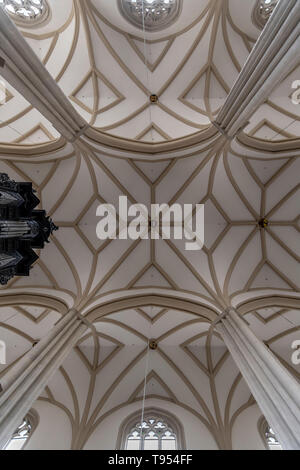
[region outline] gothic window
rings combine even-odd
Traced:
[[[127,420],[122,429],[122,442],[118,447],[127,450],[176,450],[184,448],[184,438],[181,426],[174,417],[158,410],[152,410],[146,412],[144,415],[143,420],[141,420],[141,413],[136,413]]]
[[[281,445],[278,440],[274,432],[265,419],[266,418],[262,418],[259,422],[259,427],[260,433],[264,441],[266,449],[271,450],[283,450]]]
[[[37,425],[38,419],[37,415],[34,411],[30,411],[23,420],[22,422],[15,431],[10,440],[6,444],[2,450],[19,450],[23,449],[26,444],[31,436],[34,430]]]
[[[139,28],[149,31],[155,31],[163,29],[169,26],[175,21],[181,12],[182,0],[119,0],[119,8],[121,13],[125,18],[128,21]]]
[[[34,23],[38,23],[42,20],[46,19],[48,15],[49,11],[49,7],[46,0],[0,0],[0,5],[16,22],[20,22],[24,25]]]
[[[253,19],[255,23],[259,28],[263,28],[264,26],[267,22],[274,10],[278,2],[278,0],[257,0],[256,4],[253,11]]]

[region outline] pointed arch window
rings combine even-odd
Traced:
[[[38,418],[37,413],[32,410],[25,416],[22,422],[15,431],[12,436],[10,440],[4,446],[3,450],[23,450],[28,441],[32,434],[38,423]]]
[[[178,450],[184,448],[183,440],[184,441],[182,428],[176,418],[159,410],[147,410],[144,415],[142,422],[141,419],[141,413],[136,413],[132,416],[123,424],[121,445],[117,447],[127,450]]]
[[[264,442],[265,446],[267,450],[283,450],[283,449],[280,443],[277,438],[275,433],[264,418],[260,418],[262,419],[259,422],[259,430]]]

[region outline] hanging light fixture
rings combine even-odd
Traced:
[[[32,187],[32,183],[26,182],[18,183],[10,179],[8,175],[4,173],[0,173],[0,284],[4,285],[15,276],[29,276],[30,269],[39,256],[32,249],[43,249],[45,243],[48,243],[50,235],[58,228],[46,214],[45,210],[34,210],[40,202],[36,196]]]

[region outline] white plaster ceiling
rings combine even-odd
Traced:
[[[1,337],[9,343],[8,364],[16,360],[57,321],[59,309],[44,306],[45,299],[60,300],[87,313],[124,298],[130,305],[94,318],[95,329],[83,338],[44,392],[42,399],[65,409],[73,426],[73,443],[82,447],[101,418],[118,406],[140,400],[140,388],[145,370],[145,349],[149,338],[158,338],[159,350],[151,353],[148,393],[188,408],[211,425],[212,433],[221,446],[223,424],[228,435],[238,412],[254,402],[218,335],[207,336],[210,320],[205,307],[215,316],[230,304],[242,309],[250,300],[258,305],[246,310],[245,319],[256,334],[263,339],[297,378],[300,366],[293,367],[290,360],[290,342],[299,335],[299,311],[288,308],[289,299],[299,298],[299,151],[287,145],[299,134],[299,112],[286,95],[297,69],[274,91],[252,117],[245,132],[263,141],[263,148],[245,136],[221,146],[211,139],[194,149],[177,150],[177,158],[170,152],[156,155],[122,152],[115,148],[104,150],[99,143],[85,136],[76,144],[66,144],[48,122],[8,84],[8,92],[13,96],[0,107],[0,155],[0,169],[16,180],[32,181],[41,203],[60,228],[43,251],[29,278],[17,278],[0,290],[3,306],[0,311]],[[167,49],[157,67],[146,73],[142,58],[133,45],[134,40],[140,45],[141,32],[126,23],[115,11],[115,2],[92,2],[75,2],[64,0],[53,13],[49,23],[22,32],[68,97],[78,88],[85,100],[80,105],[70,98],[72,103],[92,127],[117,136],[151,142],[179,139],[207,127],[229,92],[259,33],[251,21],[250,3],[238,0],[193,2],[198,14],[204,16],[188,30],[191,9],[184,10],[176,25],[152,37],[164,40]],[[139,202],[148,206],[154,202],[205,203],[205,242],[203,250],[192,253],[184,250],[183,242],[172,240],[114,240],[102,242],[96,238],[96,206],[103,201],[117,205],[119,195],[128,195],[130,203]],[[146,301],[132,307],[129,300],[156,294],[156,305]],[[177,301],[189,301],[199,313],[173,306]],[[160,105],[149,106],[149,92],[158,92]],[[269,224],[265,230],[259,229],[258,220],[267,216]],[[158,42],[147,45],[156,55],[162,45]],[[87,431],[83,430],[86,417],[90,419]],[[204,22],[213,14],[205,33]],[[278,135],[288,144],[282,148]],[[24,294],[31,297],[24,304]],[[58,0],[49,3],[53,9]],[[42,141],[51,143],[36,147]],[[82,90],[78,87],[87,78]]]
[[[191,0],[183,3],[183,10],[176,23],[163,32],[147,33],[144,40],[143,32],[126,22],[119,12],[116,0],[76,2],[66,0],[58,5],[56,0],[50,2],[52,13],[50,21],[37,27],[21,29],[25,38],[79,112],[94,129],[119,137],[148,142],[161,142],[184,137],[208,128],[225,99],[259,34],[251,19],[251,12],[255,4],[255,0],[248,0],[246,4],[236,0],[216,1],[206,1]],[[293,75],[297,76],[296,70],[273,93],[268,100],[254,115],[246,131],[251,135],[265,140],[284,139],[295,136],[299,117],[299,109],[285,98],[292,93],[291,86]],[[57,133],[41,119],[38,113],[31,111],[26,112],[26,102],[8,87],[13,96],[1,110],[19,135],[28,131],[28,125],[21,121],[31,122],[33,131],[41,122],[49,132],[42,129],[44,141],[57,138]],[[3,131],[0,138],[4,142],[16,141],[16,133]],[[39,143],[43,136],[35,131],[25,143]],[[150,93],[156,93],[160,99],[156,105],[151,105],[149,99]]]

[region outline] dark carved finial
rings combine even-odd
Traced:
[[[4,272],[0,273],[0,285],[6,285],[9,281],[10,280],[15,276],[15,269],[13,268],[9,269],[8,269]]]
[[[17,184],[14,180],[10,179],[8,175],[5,173],[0,173],[0,186],[1,186],[14,191],[17,191]]]
[[[50,229],[50,231],[51,235],[54,231],[58,231],[59,229],[59,227],[55,225],[55,224],[51,218],[47,218],[49,219]]]

